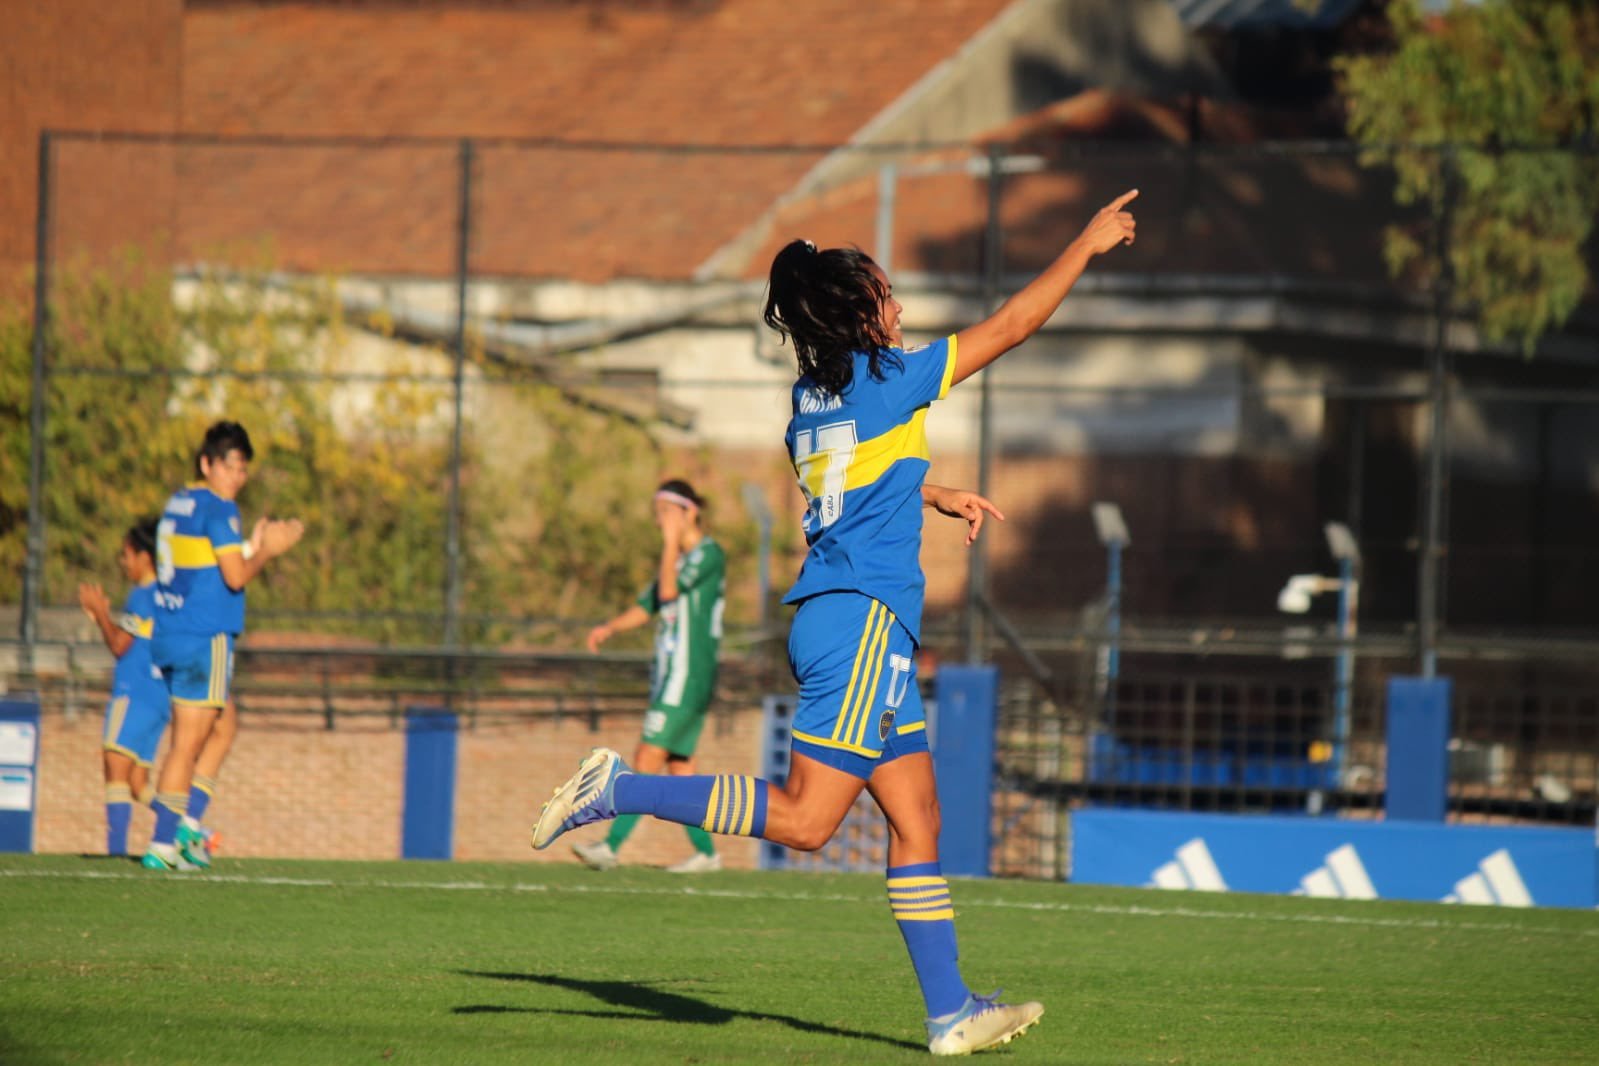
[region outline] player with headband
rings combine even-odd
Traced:
[[[649,706],[644,716],[643,733],[632,764],[640,773],[686,775],[695,773],[693,756],[714,691],[725,593],[725,555],[719,544],[705,533],[701,520],[705,503],[688,482],[672,478],[662,483],[654,495],[654,518],[663,537],[656,578],[627,610],[589,631],[586,644],[591,653],[617,633],[643,626],[652,616],[658,619]],[[574,853],[589,867],[605,871],[618,865],[617,853],[639,820],[638,814],[617,817],[605,839],[573,845]],[[686,827],[695,854],[667,869],[679,873],[698,873],[721,869],[712,837],[698,824]]]

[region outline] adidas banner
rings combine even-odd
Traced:
[[[1236,891],[1353,899],[1397,899],[1510,906],[1596,907],[1599,901],[1599,858],[1592,830],[1525,827],[1446,826],[1429,823],[1342,821],[1330,818],[1202,815],[1120,810],[1083,810],[1073,814],[1071,830],[1072,881],[1202,891]]]

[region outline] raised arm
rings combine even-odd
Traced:
[[[297,544],[303,535],[305,526],[298,519],[284,520],[261,519],[257,523],[248,544],[250,548],[249,557],[242,551],[230,551],[218,554],[218,564],[223,580],[228,587],[236,591],[245,587],[264,567],[268,561],[285,553]]]
[[[1037,332],[1059,306],[1088,265],[1089,260],[1122,244],[1133,244],[1136,226],[1133,214],[1124,207],[1139,194],[1135,188],[1121,195],[1099,210],[1077,238],[1040,275],[1006,301],[991,317],[957,334],[956,363],[951,382],[959,384]]]
[[[119,658],[125,654],[133,644],[134,637],[115,622],[111,617],[109,600],[100,585],[92,583],[79,584],[78,594],[80,605],[88,616],[96,625],[108,648],[114,656]]]

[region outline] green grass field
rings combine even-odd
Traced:
[[[658,871],[473,864],[346,863],[221,860],[212,875],[147,875],[128,862],[61,857],[0,857],[0,1061],[7,1063],[571,1063],[911,1063],[925,1060],[919,997],[877,876],[723,873],[688,881]],[[964,971],[974,986],[1046,1003],[1042,1025],[990,1059],[1022,1063],[1592,1063],[1599,1059],[1599,914],[1148,892],[1020,882],[955,882]]]

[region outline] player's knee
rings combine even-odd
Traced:
[[[795,827],[789,846],[795,850],[810,852],[814,852],[826,845],[832,836],[832,828],[813,824],[805,824]]]

